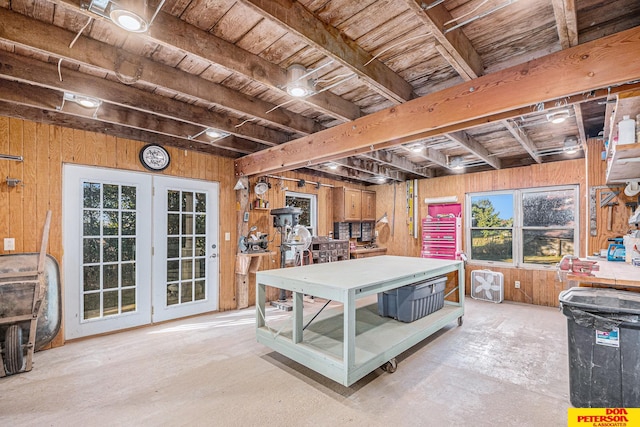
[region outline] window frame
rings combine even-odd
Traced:
[[[578,183],[568,185],[533,187],[527,188],[469,193],[465,194],[465,245],[468,251],[469,262],[478,265],[482,265],[513,268],[542,269],[547,270],[556,268],[556,263],[548,264],[530,263],[524,262],[524,252],[523,243],[525,230],[573,230],[573,255],[578,255],[580,246],[580,187]],[[512,262],[482,260],[473,258],[472,243],[472,229],[484,229],[488,227],[472,227],[472,198],[486,196],[490,197],[510,193],[513,197],[513,227],[490,227],[489,229],[512,231]],[[525,194],[559,191],[573,191],[574,211],[574,226],[524,226],[524,208],[523,203]]]

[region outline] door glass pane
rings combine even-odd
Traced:
[[[96,182],[83,184],[83,207],[82,211],[83,225],[82,265],[83,320],[97,319],[108,316],[117,316],[124,312],[136,311],[136,222],[137,218],[136,205],[136,187]]]
[[[197,193],[185,191],[167,190],[168,205],[167,220],[168,224],[167,249],[167,268],[166,301],[168,306],[184,304],[197,300],[203,300],[207,298],[206,291],[206,224],[207,220],[206,207],[206,193]]]

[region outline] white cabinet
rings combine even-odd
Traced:
[[[608,184],[615,183],[623,183],[632,180],[640,180],[640,143],[620,145],[617,145],[614,140],[617,133],[617,123],[626,115],[635,119],[640,112],[640,96],[628,97],[623,93],[618,95],[617,100],[611,111],[608,106],[605,121],[605,137],[608,137],[607,156],[607,172],[606,181]]]

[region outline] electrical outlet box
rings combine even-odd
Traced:
[[[520,289],[520,281],[515,281],[515,287],[516,289]]]
[[[4,238],[4,250],[7,251],[11,251],[15,250],[15,239],[13,238]]]
[[[225,232],[225,241],[230,241],[231,239],[231,237],[230,232]]]

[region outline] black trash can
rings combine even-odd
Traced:
[[[561,293],[559,299],[563,313],[567,317],[569,366],[570,372],[570,402],[575,407],[640,407],[640,293],[600,288],[574,287]]]

